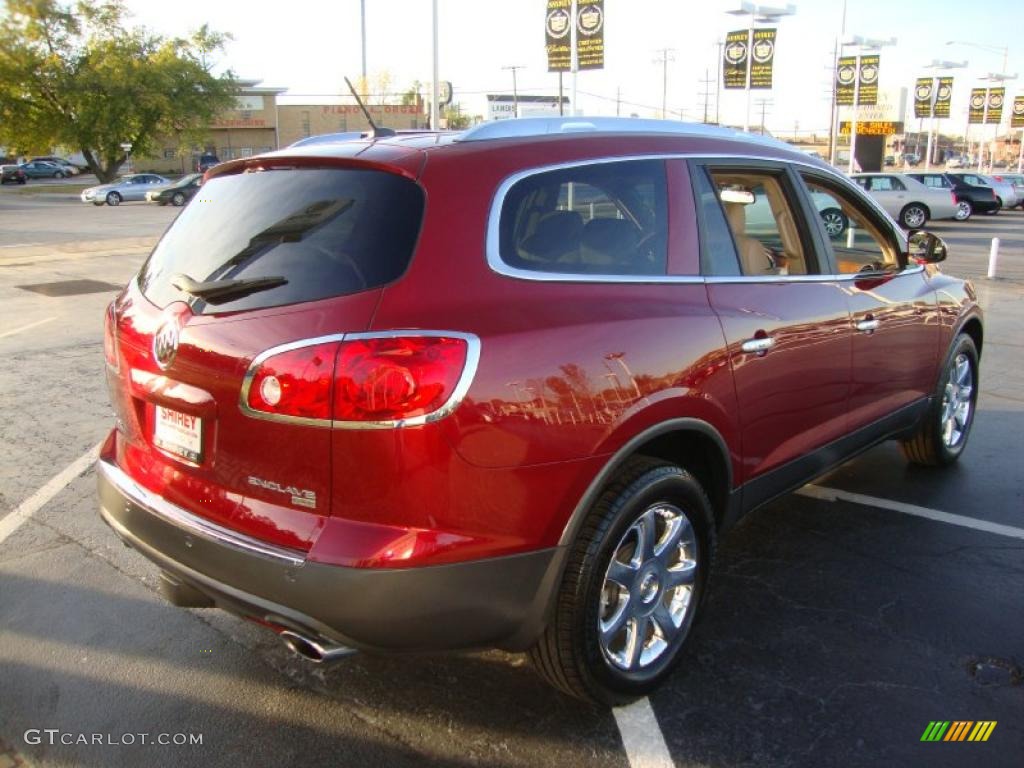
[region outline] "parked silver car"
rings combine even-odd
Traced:
[[[861,173],[852,175],[853,180],[863,188],[902,226],[907,229],[920,229],[931,219],[954,219],[957,212],[957,201],[950,190],[936,189],[930,188],[904,174],[896,173]]]
[[[1024,174],[1002,172],[993,176],[996,182],[1002,182],[1012,184],[1017,200],[1018,207],[1024,208]]]
[[[172,184],[169,179],[155,174],[132,174],[121,177],[113,182],[88,188],[82,191],[81,196],[82,202],[98,205],[106,204],[112,206],[116,206],[125,201],[145,201],[147,192]]]

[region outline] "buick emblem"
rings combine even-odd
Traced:
[[[163,323],[153,338],[152,347],[153,356],[158,365],[162,369],[168,368],[172,362],[178,350],[180,329],[178,316],[170,316]]]

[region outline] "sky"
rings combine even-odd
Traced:
[[[293,0],[273,5],[241,0],[176,0],[172,3],[126,0],[134,22],[166,35],[183,35],[203,23],[233,36],[218,64],[243,78],[262,79],[263,85],[288,88],[287,101],[311,101],[310,95],[341,93],[346,75],[355,81],[361,71],[359,0]],[[605,0],[605,69],[578,73],[578,108],[585,114],[661,117],[663,79],[662,50],[668,48],[667,105],[670,117],[701,120],[704,112],[703,77],[711,77],[709,111],[713,120],[718,43],[728,31],[745,28],[747,18],[728,15],[736,0]],[[969,63],[967,68],[948,73],[956,77],[949,131],[963,132],[970,86],[984,85],[978,78],[1003,69],[1003,53],[960,44],[946,45],[951,39],[996,48],[1010,46],[1006,72],[1024,74],[1024,46],[1018,42],[1024,23],[1024,3],[1019,0],[975,0],[968,4],[951,0],[847,0],[845,33],[899,41],[881,51],[880,89],[912,88],[915,77],[933,74],[922,66],[936,58]],[[469,114],[484,114],[487,93],[512,93],[512,73],[502,67],[518,66],[518,89],[521,94],[557,95],[558,76],[547,72],[543,28],[546,0],[438,0],[440,80],[452,81],[455,99]],[[843,26],[844,0],[796,0],[796,14],[779,20],[773,90],[753,92],[752,126],[761,124],[760,99],[766,98],[765,125],[781,135],[828,133],[833,46]],[[395,92],[407,90],[414,81],[431,82],[431,0],[366,0],[367,68],[371,84],[384,78]],[[746,102],[743,91],[721,92],[720,121],[741,126]],[[1006,83],[1008,100],[1024,90],[1024,78]],[[770,0],[772,7],[787,5],[781,0]],[[565,76],[565,93],[569,94],[570,76]]]

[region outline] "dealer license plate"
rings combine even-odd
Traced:
[[[197,464],[202,461],[202,420],[198,417],[160,406],[155,408],[154,444],[163,450],[186,459]]]

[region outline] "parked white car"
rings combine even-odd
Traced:
[[[863,188],[902,226],[907,229],[921,229],[931,219],[954,219],[957,212],[957,202],[951,190],[937,189],[931,188],[903,174],[897,173],[861,173],[852,175],[853,180]]]

